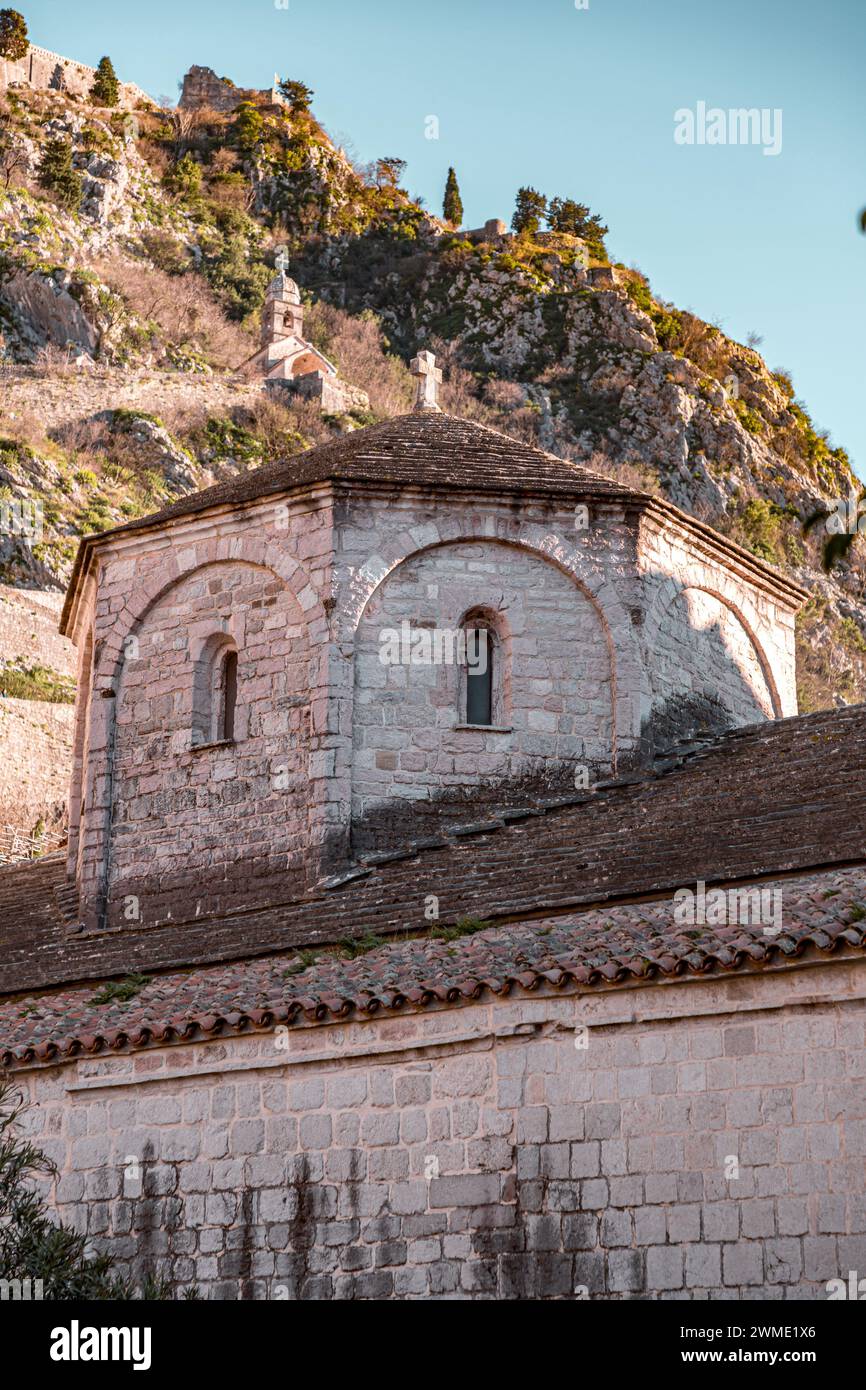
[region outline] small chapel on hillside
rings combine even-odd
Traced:
[[[83,928],[122,927],[133,902],[138,922],[176,921],[301,895],[366,857],[448,827],[579,795],[610,778],[642,770],[693,738],[796,713],[794,619],[806,593],[754,556],[672,505],[439,409],[436,361],[422,351],[413,364],[419,391],[414,411],[232,479],[81,544],[61,623],[80,652],[67,878]],[[464,658],[483,638],[484,666]]]
[[[354,411],[369,412],[369,397],[364,390],[340,379],[336,366],[312,343],[304,337],[304,309],[299,285],[288,275],[288,258],[285,248],[280,247],[275,258],[276,273],[268,286],[263,307],[260,349],[241,365],[244,370],[262,376],[266,389],[273,391],[287,390],[316,402],[324,413],[345,414]]]
[[[266,291],[261,333],[262,346],[251,362],[269,379],[289,380],[317,372],[332,377],[337,377],[337,369],[324,355],[302,336],[304,314],[299,286],[287,273],[288,259],[282,251],[276,257],[276,273]]]

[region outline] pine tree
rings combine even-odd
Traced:
[[[571,199],[564,199],[557,197],[550,201],[547,217],[548,226],[552,231],[569,234],[578,237],[583,236],[587,220],[589,216],[589,208]]]
[[[110,57],[103,57],[99,62],[90,92],[90,96],[95,104],[105,107],[114,107],[118,105],[120,92],[120,85],[111,61]]]
[[[463,219],[463,207],[455,171],[452,166],[448,171],[444,197],[443,210],[444,218],[451,226],[459,227]]]
[[[601,258],[606,257],[604,238],[608,231],[607,227],[599,216],[590,212],[588,207],[569,198],[564,199],[557,197],[550,202],[547,214],[548,226],[552,231],[569,234],[583,239],[589,246],[593,254]]]
[[[80,205],[82,194],[82,184],[80,175],[75,171],[72,162],[72,144],[61,138],[54,138],[46,141],[41,160],[38,177],[41,185],[52,192],[60,203],[69,210],[76,211]]]
[[[29,49],[29,42],[26,22],[21,14],[16,10],[7,8],[0,10],[0,57],[12,61],[17,61],[25,57]]]
[[[379,187],[389,187],[396,188],[405,171],[407,162],[395,156],[387,156],[376,161],[376,180]]]
[[[530,187],[521,187],[517,193],[515,210],[512,220],[512,228],[517,233],[527,233],[534,236],[538,233],[541,221],[547,211],[547,202],[546,197]]]
[[[309,111],[313,95],[313,91],[302,82],[288,79],[284,79],[279,84],[279,92],[289,103],[292,112]]]

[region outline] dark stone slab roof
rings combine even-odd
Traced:
[[[680,522],[765,586],[768,582],[779,596],[798,607],[808,596],[808,592],[752,554],[667,501],[636,490],[477,423],[432,410],[419,410],[352,432],[284,460],[264,465],[182,498],[149,515],[81,539],[59,627],[68,636],[81,575],[87,568],[91,551],[104,539],[157,527],[219,507],[241,507],[273,495],[322,483],[378,485],[439,490],[468,490],[475,494],[523,494],[617,502],[653,509]]]
[[[434,929],[416,938],[376,946],[351,960],[334,953],[323,954],[311,964],[291,954],[160,975],[148,981],[127,1001],[101,996],[93,984],[16,997],[0,1003],[0,1065],[11,1067],[269,1028],[465,1002],[543,989],[596,988],[679,977],[761,970],[843,954],[859,956],[866,950],[866,869],[858,868],[760,883],[763,891],[781,890],[783,905],[781,931],[769,936],[759,925],[706,925],[690,930],[676,923],[671,898],[474,931],[463,936]]]
[[[426,929],[424,911],[427,895],[437,896],[442,927],[469,916],[500,923],[564,914],[577,908],[655,895],[701,880],[714,884],[865,863],[866,706],[743,727],[647,775],[631,775],[571,799],[505,813],[469,835],[456,833],[356,865],[312,895],[196,919],[179,896],[173,924],[90,934],[70,932],[70,899],[62,856],[0,870],[0,994],[116,975],[251,959],[295,947],[324,946],[352,936],[392,936]]]
[[[495,491],[538,491],[570,496],[586,491],[616,498],[643,496],[608,479],[485,426],[432,410],[411,412],[344,435],[285,460],[267,464],[183,498],[157,512],[114,529],[111,534],[139,529],[216,506],[244,504],[295,487],[333,480]]]

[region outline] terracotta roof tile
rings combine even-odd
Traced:
[[[128,1002],[94,1003],[95,984],[11,997],[0,1003],[0,1064],[7,1067],[145,1047],[160,1043],[293,1024],[302,1017],[311,1022],[404,1009],[457,1004],[491,995],[507,996],[516,989],[622,986],[630,982],[771,967],[788,968],[802,957],[866,951],[866,866],[760,883],[763,889],[780,888],[783,895],[783,933],[768,937],[760,927],[680,927],[674,922],[673,897],[485,929],[452,941],[431,934],[385,944],[351,960],[329,952],[298,974],[291,973],[299,958],[291,953],[158,975]]]
[[[205,920],[184,919],[184,898],[179,892],[172,924],[92,934],[71,932],[56,891],[66,882],[62,856],[0,870],[0,991],[9,992],[132,971],[178,968],[337,942],[350,935],[392,935],[424,927],[423,906],[427,894],[438,896],[443,924],[468,916],[522,920],[637,895],[650,896],[694,881],[721,882],[866,862],[866,828],[862,790],[866,773],[866,708],[862,706],[737,729],[699,756],[656,776],[631,779],[523,820],[492,827],[486,836],[449,839],[444,848],[418,851],[330,889],[322,885],[307,898],[260,904]],[[718,950],[750,950],[738,928],[718,929]],[[622,942],[622,959],[635,957],[634,943]]]

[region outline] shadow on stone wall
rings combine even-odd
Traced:
[[[426,799],[405,797],[382,802],[352,821],[348,857],[389,850],[412,840],[441,834],[451,826],[494,817],[506,810],[577,795],[613,774],[611,763],[590,763],[538,758],[539,766],[513,778],[498,778],[433,793]],[[618,756],[615,776],[651,769],[657,761],[723,735],[734,727],[761,722],[770,718],[729,649],[721,623],[717,622],[706,628],[694,629],[693,688],[665,695],[658,688],[660,680],[654,680],[653,652],[647,656],[649,682],[654,687],[650,714],[642,723],[638,751]],[[721,672],[720,689],[706,689],[708,672]],[[642,609],[632,611],[632,620],[639,629],[645,619]],[[329,859],[336,867],[338,850]],[[764,677],[767,696],[774,697]],[[666,611],[674,612],[675,599]]]

